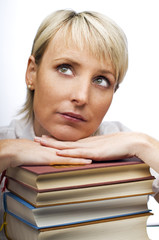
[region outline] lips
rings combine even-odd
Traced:
[[[86,120],[82,115],[71,112],[63,112],[65,113],[61,113],[61,115],[69,120],[80,121],[84,121],[85,123]]]

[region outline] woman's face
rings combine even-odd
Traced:
[[[33,73],[31,79],[34,90],[34,100],[33,105],[35,118],[34,119],[34,128],[36,136],[46,135],[50,135],[59,140],[71,141],[75,141],[89,136],[95,132],[99,126],[111,103],[114,91],[115,83],[115,72],[109,59],[105,61],[100,61],[95,57],[86,49],[82,51],[72,44],[71,47],[66,46],[62,38],[60,39],[56,38],[50,42],[42,58],[40,65],[37,67],[33,59],[30,63],[35,66],[31,68]]]

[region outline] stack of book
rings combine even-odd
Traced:
[[[146,224],[150,211],[147,206],[147,199],[149,194],[152,194],[152,184],[153,178],[149,171],[149,167],[139,159],[133,158],[123,160],[94,163],[90,165],[70,166],[24,166],[8,169],[6,175],[8,181],[7,186],[8,192],[4,194],[4,205],[6,213],[6,233],[8,239],[17,240],[26,240],[30,239],[34,240],[76,240],[81,240],[85,239],[90,240],[95,240],[116,239],[120,240],[148,239],[146,228]]]

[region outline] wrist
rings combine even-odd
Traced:
[[[6,139],[4,140],[0,140],[0,172],[1,172],[11,166],[11,161],[12,163],[13,159],[15,159],[16,154],[15,149],[13,146],[13,141],[17,141],[15,140],[10,139]]]
[[[130,152],[132,152],[132,155],[137,157],[141,158],[141,157],[143,153],[144,152],[148,149],[152,147],[151,146],[149,136],[145,135],[147,134],[134,132],[133,131],[131,141],[129,146],[130,148]]]
[[[145,134],[141,133],[134,133],[135,139],[134,137],[134,142],[132,145],[133,151],[135,156],[139,158],[145,162],[147,164],[153,169],[158,172],[159,172],[159,141]]]

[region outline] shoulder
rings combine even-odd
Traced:
[[[15,139],[22,138],[33,139],[34,137],[34,133],[32,123],[31,121],[27,122],[26,120],[22,119],[15,119],[14,121],[13,119],[9,126],[6,126],[0,127],[0,139]]]
[[[130,131],[130,129],[121,123],[117,121],[106,121],[102,123],[101,123],[100,127],[97,130],[94,135],[98,135],[111,134],[117,132],[126,132]]]

